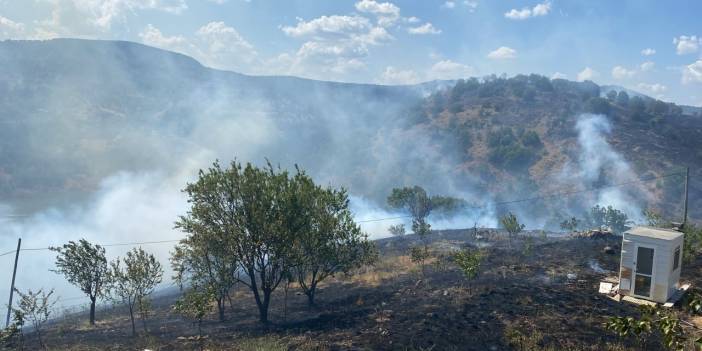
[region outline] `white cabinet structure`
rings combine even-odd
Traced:
[[[683,233],[673,230],[640,226],[627,231],[623,234],[622,241],[621,260],[619,276],[619,294],[641,298],[660,303],[665,303],[676,291],[680,286],[680,278],[683,242]]]

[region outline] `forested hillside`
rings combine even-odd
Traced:
[[[692,171],[692,215],[702,219],[699,175],[702,162],[702,119],[696,109],[602,88],[591,82],[576,82],[533,75],[509,78],[493,77],[399,87],[322,82],[289,77],[255,77],[206,68],[189,57],[133,43],[60,39],[48,41],[4,41],[0,47],[0,202],[32,210],[52,205],[69,203],[97,189],[104,178],[119,172],[191,173],[216,158],[250,160],[261,163],[266,158],[286,166],[300,164],[323,183],[327,182],[348,187],[352,193],[382,204],[386,193],[394,186],[420,184],[433,192],[453,194],[480,204],[618,183],[641,177],[657,178],[690,166]],[[637,208],[654,207],[672,216],[681,213],[682,177],[672,175],[626,188],[619,200],[635,202]],[[602,200],[602,193],[583,196],[559,197],[520,210],[547,220],[557,208],[566,214]],[[593,165],[587,152],[608,156]],[[601,138],[607,142],[588,146],[586,141]],[[601,120],[589,120],[586,113],[603,115]]]

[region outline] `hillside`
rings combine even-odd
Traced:
[[[381,205],[392,186],[420,184],[432,192],[459,194],[475,204],[505,200],[566,189],[594,187],[637,177],[660,176],[688,165],[692,168],[692,215],[702,219],[699,176],[702,159],[702,119],[693,110],[643,97],[608,101],[602,88],[591,82],[579,83],[533,76],[432,83],[414,86],[384,86],[332,83],[288,77],[256,77],[210,69],[185,56],[129,42],[59,39],[47,41],[5,41],[0,43],[0,130],[0,199],[21,211],[69,205],[97,190],[104,178],[120,172],[160,172],[168,175],[189,174],[218,158],[262,162],[267,158],[288,168],[297,163],[323,182],[346,186],[355,194]],[[614,172],[603,163],[588,171],[582,169],[583,149],[576,127],[584,112],[603,113],[612,130],[604,136],[612,151],[627,164]],[[675,176],[628,189],[622,201],[636,203],[636,208],[655,207],[671,216],[680,213],[681,177]],[[516,209],[537,218],[530,225],[542,225],[549,220],[553,208],[568,208],[573,213],[602,198],[599,193],[590,198],[577,197],[539,206]]]

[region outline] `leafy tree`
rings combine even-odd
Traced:
[[[520,233],[521,233],[525,226],[524,224],[520,224],[515,214],[511,212],[505,215],[500,218],[500,223],[503,228],[508,232],[510,242],[510,246],[513,238]]]
[[[456,264],[469,282],[476,278],[478,276],[480,267],[482,262],[484,258],[484,254],[480,251],[476,250],[465,249],[456,253],[453,258]],[[470,290],[470,284],[469,286],[469,292]]]
[[[202,323],[204,319],[212,310],[212,302],[215,298],[215,293],[209,288],[204,288],[196,286],[192,286],[181,298],[177,300],[174,306],[174,311],[179,314],[189,319],[194,320],[198,330],[198,338],[202,340]]]
[[[388,229],[391,234],[395,236],[401,236],[405,235],[405,228],[404,224],[398,224],[396,225],[390,225]]]
[[[680,351],[691,349],[697,349],[702,347],[702,338],[691,338],[687,336],[682,327],[679,319],[669,312],[661,309],[657,306],[640,306],[641,316],[638,320],[631,317],[612,317],[605,324],[605,328],[614,332],[620,337],[633,336],[641,343],[642,348],[645,348],[646,339],[651,335],[653,330],[657,330],[662,337],[662,341],[664,346],[671,350]]]
[[[580,222],[576,217],[572,217],[569,219],[567,219],[561,222],[560,225],[561,229],[566,230],[571,232],[575,231],[579,228],[580,224]]]
[[[422,273],[424,273],[424,266],[425,262],[429,257],[429,253],[428,248],[425,244],[425,246],[412,246],[409,253],[411,261],[416,264],[420,264],[422,268]]]
[[[198,284],[214,287],[222,319],[224,298],[232,284],[238,281],[251,289],[259,311],[259,318],[262,323],[268,323],[268,311],[272,292],[278,287],[293,266],[294,260],[294,239],[302,234],[306,227],[306,209],[300,202],[302,197],[287,171],[275,170],[270,163],[265,167],[261,168],[248,164],[244,167],[235,161],[225,170],[217,162],[206,171],[201,171],[197,182],[187,185],[184,191],[188,195],[191,208],[186,215],[179,219],[175,226],[189,234],[187,238],[181,242],[172,257],[175,270],[186,274],[176,275],[176,279],[188,278]],[[240,270],[247,279],[240,279],[237,274]]]
[[[429,215],[433,211],[439,212],[445,214],[452,214],[459,210],[465,206],[465,201],[463,200],[446,196],[437,196],[429,197],[424,189],[418,185],[413,187],[394,188],[387,199],[388,205],[393,208],[407,211],[412,218],[412,231],[423,239],[430,231],[430,226],[426,220]]]
[[[671,225],[671,223],[665,220],[663,216],[658,212],[654,210],[650,209],[644,209],[643,214],[646,219],[647,225],[649,226],[662,228],[663,227],[667,227]]]
[[[134,315],[135,304],[141,313],[144,331],[147,332],[146,317],[148,314],[149,302],[148,297],[162,280],[163,270],[160,264],[152,254],[149,254],[140,248],[135,248],[127,253],[126,257],[122,261],[118,258],[111,262],[110,279],[110,291],[118,301],[126,304],[129,310],[132,328],[132,334],[136,336],[136,331]],[[120,265],[123,261],[124,266]]]
[[[51,310],[56,302],[56,300],[51,298],[52,294],[54,293],[53,289],[46,293],[41,289],[35,292],[28,290],[26,294],[16,289],[15,290],[20,298],[15,314],[16,318],[20,321],[19,326],[23,325],[25,321],[29,321],[32,325],[42,348],[46,348],[42,338],[42,326],[48,321],[51,314]]]
[[[699,252],[702,247],[702,228],[700,228],[691,223],[687,223],[682,229],[684,234],[683,239],[684,239],[683,248],[683,260],[688,263],[693,262],[697,256]]]
[[[293,179],[299,209],[303,209],[305,213],[300,214],[304,221],[303,228],[295,238],[293,243],[294,251],[294,266],[293,271],[301,288],[308,298],[308,302],[310,306],[314,305],[315,294],[318,284],[328,277],[340,272],[347,272],[373,260],[375,256],[374,248],[360,228],[354,221],[349,206],[348,194],[345,189],[322,188],[314,184],[311,178],[302,172],[298,172]]]
[[[627,230],[629,222],[626,214],[619,210],[615,209],[611,206],[603,207],[605,206],[594,205],[586,216],[587,222],[590,227],[600,229],[604,227],[608,228],[615,233],[621,233]]]
[[[106,295],[107,291],[106,286],[109,282],[109,269],[105,253],[105,249],[99,245],[94,245],[81,238],[78,242],[70,241],[61,247],[51,247],[50,250],[57,252],[56,263],[57,269],[51,271],[64,275],[68,282],[76,286],[84,293],[88,296],[91,302],[90,307],[90,324],[95,325],[95,308],[97,299]]]

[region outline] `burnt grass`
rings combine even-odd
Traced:
[[[495,230],[481,230],[477,240],[472,230],[434,231],[427,240],[436,258],[429,260],[422,269],[407,258],[407,250],[420,242],[414,235],[377,240],[381,261],[373,267],[362,268],[352,276],[340,275],[324,283],[318,292],[316,307],[307,307],[307,298],[292,286],[288,289],[285,308],[285,287],[279,287],[275,294],[270,313],[271,324],[264,326],[260,325],[253,297],[243,286],[231,291],[232,303],[227,310],[227,321],[219,322],[214,311],[203,324],[204,339],[198,339],[196,326],[172,312],[171,307],[178,295],[162,296],[154,300],[154,314],[148,321],[149,332],[132,338],[128,315],[123,308],[116,307],[98,312],[98,326],[88,327],[84,315],[69,315],[52,321],[43,334],[49,349],[94,350],[190,350],[202,348],[212,350],[571,350],[657,350],[663,347],[654,339],[641,346],[631,339],[620,339],[602,326],[611,315],[638,316],[637,307],[625,302],[619,303],[597,293],[598,284],[605,276],[614,276],[619,264],[620,237],[612,236],[601,238],[549,237],[530,231],[511,242]],[[479,248],[486,253],[478,278],[468,281],[451,261],[450,252],[467,247]],[[700,260],[683,268],[683,279],[699,283]],[[25,348],[39,348],[33,333],[26,333]],[[605,246],[611,247],[615,253],[604,253]]]

